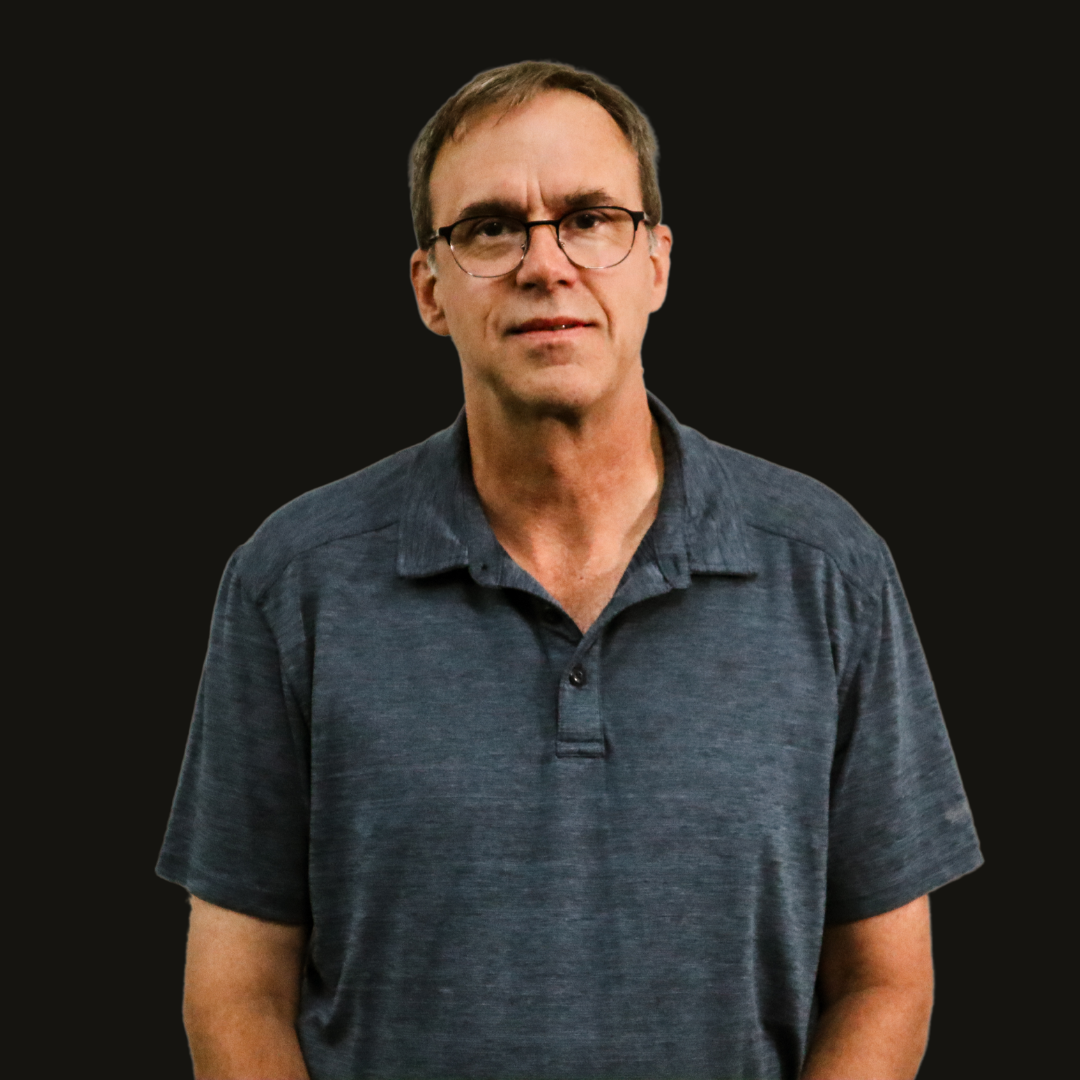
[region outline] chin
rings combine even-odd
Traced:
[[[612,390],[613,380],[574,364],[567,364],[530,372],[520,379],[500,380],[499,395],[505,401],[528,411],[563,416],[577,414],[589,408]]]

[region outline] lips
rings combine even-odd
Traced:
[[[556,317],[552,318],[535,318],[522,323],[512,328],[509,332],[513,334],[522,334],[538,332],[552,332],[562,330],[566,330],[593,325],[585,321],[570,317]]]

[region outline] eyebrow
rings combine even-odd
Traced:
[[[513,217],[525,221],[524,211],[521,205],[504,200],[492,199],[473,202],[462,208],[455,221],[474,217],[493,216]],[[564,207],[564,213],[590,206],[614,205],[613,196],[603,188],[577,191],[558,200],[556,204]]]

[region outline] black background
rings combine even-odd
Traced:
[[[89,636],[85,700],[109,700],[108,716],[70,739],[96,766],[84,814],[69,822],[64,898],[84,912],[61,981],[78,1005],[77,1059],[107,1055],[117,1076],[190,1077],[179,1011],[186,912],[182,891],[152,875],[190,720],[217,582],[228,557],[278,505],[448,426],[463,402],[454,347],[421,327],[407,277],[412,237],[405,172],[409,144],[443,99],[480,69],[528,57],[560,59],[598,72],[625,89],[650,116],[660,139],[665,218],[675,233],[671,290],[644,343],[646,382],[680,419],[715,439],[816,477],[848,499],[891,546],[924,643],[987,858],[985,868],[933,895],[938,1000],[923,1078],[1020,1075],[1049,1064],[1050,1001],[1041,987],[1057,909],[1046,860],[1017,813],[1039,801],[1032,645],[1026,644],[1022,603],[1029,560],[1017,518],[1024,482],[1017,446],[1039,444],[1043,434],[1015,377],[1023,336],[1000,289],[1009,266],[1009,172],[1018,142],[1011,66],[980,28],[805,24],[657,18],[613,34],[610,17],[509,31],[500,17],[473,10],[442,23],[388,27],[259,21],[259,26],[156,22],[122,29],[132,45],[93,73],[95,96],[76,125],[89,133],[82,167],[104,199],[82,250],[88,272],[103,245],[114,269],[93,283],[100,355],[79,374],[93,414],[92,433],[73,463],[99,546],[84,603],[103,614]],[[1042,896],[1037,919],[1027,886],[1037,872]]]

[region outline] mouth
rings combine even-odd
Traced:
[[[594,325],[586,321],[570,317],[556,317],[552,318],[537,318],[529,320],[511,328],[508,333],[513,335],[536,334],[550,334],[569,331]]]

